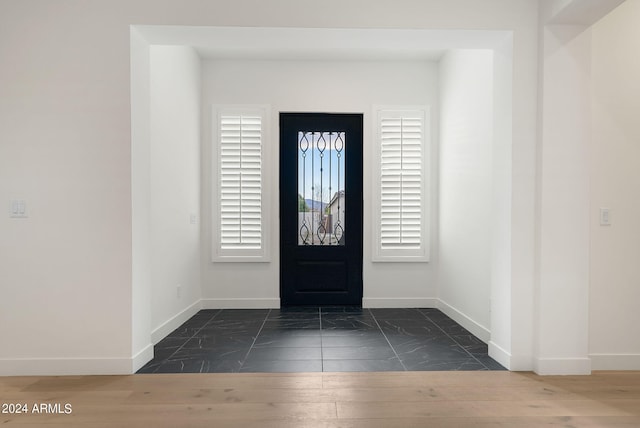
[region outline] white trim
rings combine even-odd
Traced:
[[[533,371],[533,361],[531,355],[510,355],[510,365],[506,366],[509,370],[514,371]],[[491,356],[491,352],[489,355]]]
[[[156,344],[181,325],[197,313],[202,307],[201,300],[199,300],[194,303],[163,323],[151,332],[151,340],[152,344]]]
[[[437,298],[413,298],[409,297],[403,298],[386,297],[384,298],[363,298],[362,303],[363,308],[437,308]]]
[[[0,376],[47,376],[70,375],[119,375],[132,374],[133,362],[133,358],[23,358],[21,359],[0,359]]]
[[[488,355],[499,363],[507,369],[511,370],[512,362],[512,358],[511,354],[496,344],[492,341],[488,341]]]
[[[444,313],[481,340],[486,343],[490,342],[491,334],[489,329],[481,325],[457,309],[448,304],[439,298],[437,308],[441,310]]]
[[[539,358],[535,360],[534,367],[534,372],[539,375],[587,375],[591,374],[591,362],[590,358]]]
[[[280,308],[280,298],[205,298],[201,300],[202,304],[202,309],[276,309]]]
[[[640,354],[590,354],[592,365],[592,370],[640,370]]]
[[[132,357],[132,373],[136,372],[146,364],[154,358],[154,349],[153,344],[149,344],[142,350]]]
[[[211,222],[212,227],[211,242],[211,261],[216,262],[270,262],[270,223],[271,201],[266,190],[271,188],[271,175],[270,152],[272,148],[271,121],[271,105],[213,105],[211,112],[212,121],[211,146],[211,156],[212,160],[211,169]],[[260,115],[262,128],[261,135],[261,186],[262,190],[261,207],[261,234],[262,240],[260,249],[220,249],[220,213],[218,208],[220,199],[220,170],[219,161],[220,157],[219,128],[219,119],[221,114]]]
[[[488,346],[488,355],[510,371],[531,371],[532,369],[531,356],[515,356],[510,353],[492,341],[489,341]]]

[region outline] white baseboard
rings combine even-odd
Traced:
[[[592,365],[592,370],[640,370],[640,354],[590,354]]]
[[[536,374],[541,375],[587,375],[591,374],[591,362],[590,358],[539,358],[534,361],[534,370]]]
[[[235,298],[213,299],[205,299],[207,298],[201,300],[202,304],[202,309],[276,309],[280,308],[280,298]]]
[[[47,376],[70,375],[123,375],[132,373],[133,362],[133,358],[25,358],[23,359],[0,359],[0,376]]]
[[[444,313],[481,340],[486,343],[489,343],[491,337],[490,330],[475,321],[460,311],[438,298],[438,303],[437,308],[441,310]]]
[[[499,363],[507,369],[512,370],[512,358],[511,354],[496,344],[492,341],[488,341],[488,355]]]
[[[433,298],[363,298],[362,303],[363,308],[435,308],[437,304],[437,299]]]
[[[151,333],[151,340],[152,344],[156,344],[170,333],[196,314],[202,307],[201,300],[199,300],[194,303],[173,317],[166,321],[154,330]]]
[[[35,358],[13,359],[0,359],[0,376],[52,376],[75,375],[125,375],[134,373],[148,362],[153,359],[153,345],[149,344],[132,358]]]
[[[144,366],[148,362],[152,360],[154,356],[154,348],[152,344],[149,344],[143,349],[135,355],[133,356],[132,361],[132,369],[131,373],[134,373]]]
[[[533,371],[531,356],[515,356],[510,353],[492,341],[489,341],[488,346],[488,355],[510,371]]]
[[[533,365],[532,355],[511,355],[510,362],[509,370],[514,371],[533,371],[534,368]]]

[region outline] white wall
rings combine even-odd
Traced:
[[[132,371],[136,371],[153,357],[153,347],[151,339],[151,257],[150,212],[151,184],[150,161],[150,62],[149,45],[142,35],[133,27],[130,34],[131,54],[131,96],[131,161],[132,165],[131,176],[131,209],[132,235],[131,240],[132,262],[131,280],[132,310],[131,316],[132,342]]]
[[[106,28],[100,20],[89,25],[82,14],[62,13],[57,5],[39,2],[2,2],[0,6],[0,119],[0,288],[0,374],[123,373],[131,371],[131,303],[131,223],[129,71],[129,32],[126,26],[117,35],[103,29],[101,38],[92,33],[97,27]],[[7,211],[11,199],[26,200],[29,217],[25,219],[10,219]]]
[[[25,221],[0,216],[0,374],[130,372],[133,354],[132,320],[146,313],[139,305],[148,305],[132,279],[131,122],[130,25],[292,26],[304,27],[486,29],[513,31],[513,134],[513,176],[510,227],[514,231],[505,250],[511,254],[509,282],[517,292],[512,299],[513,313],[528,314],[533,286],[537,59],[537,3],[529,0],[463,0],[452,2],[437,0],[402,0],[387,2],[329,0],[313,3],[284,0],[244,0],[235,2],[184,0],[159,3],[151,0],[96,2],[25,0],[0,4],[0,57],[6,66],[0,67],[0,203],[5,207],[12,198],[26,199],[31,216]],[[527,355],[526,344],[532,336],[525,322],[515,326],[512,335],[524,343],[505,348],[508,355]],[[386,285],[395,277],[380,274],[371,266],[371,274]],[[408,267],[411,281],[420,275],[419,266]],[[223,267],[219,277],[227,282],[231,271]],[[341,10],[327,19],[328,11]],[[143,335],[143,326],[134,333]],[[220,291],[233,295],[227,287]]]
[[[541,374],[589,374],[593,368],[622,368],[634,364],[639,368],[638,355],[627,355],[623,352],[605,356],[602,348],[594,352],[594,337],[609,337],[610,351],[621,345],[627,349],[636,348],[635,341],[616,327],[607,329],[601,336],[589,330],[603,326],[593,320],[602,321],[602,314],[624,314],[623,318],[628,319],[632,313],[623,311],[609,296],[629,297],[624,285],[611,280],[616,270],[604,266],[602,248],[593,245],[591,239],[603,232],[593,227],[598,215],[593,204],[601,204],[610,189],[603,193],[601,183],[620,171],[603,162],[601,148],[609,149],[611,137],[607,131],[599,135],[600,141],[592,140],[604,123],[599,113],[593,114],[599,102],[593,102],[592,87],[599,87],[614,109],[621,104],[617,96],[628,93],[632,88],[609,90],[610,80],[606,71],[613,65],[608,53],[618,50],[620,44],[608,39],[607,34],[621,35],[617,23],[600,33],[600,48],[594,48],[592,24],[608,11],[619,5],[620,1],[596,0],[590,1],[572,0],[560,11],[554,11],[547,2],[541,12],[541,59],[540,114],[541,128],[538,161],[538,256],[535,319],[536,324],[534,369]],[[608,159],[628,159],[632,153],[613,149],[614,155]],[[592,282],[601,274],[597,284],[606,283],[606,291]],[[638,50],[633,42],[628,42],[629,51]],[[629,66],[618,61],[616,65],[625,69]],[[599,188],[597,196],[589,187]],[[611,75],[618,83],[621,76]],[[633,28],[630,20],[625,28]],[[633,129],[628,121],[626,130]],[[626,34],[622,39],[635,36]],[[594,74],[592,68],[601,70]],[[627,82],[633,81],[629,74]],[[623,245],[617,249],[626,250]]]
[[[149,210],[151,305],[152,340],[156,342],[198,311],[201,294],[200,271],[200,106],[200,58],[192,48],[176,46],[150,46],[150,206]]]
[[[637,307],[640,300],[640,225],[640,169],[637,164],[640,157],[640,127],[638,123],[640,108],[640,55],[640,26],[640,0],[628,0],[592,27],[592,52],[591,71],[592,75],[590,176],[591,202],[589,207],[591,240],[590,253],[589,351],[594,369],[640,369],[640,337],[638,333],[640,314]],[[601,207],[611,208],[611,226],[599,226],[599,211]]]
[[[513,370],[529,370],[531,366],[532,344],[531,336],[533,307],[532,302],[533,289],[530,278],[523,282],[522,273],[523,261],[528,261],[533,248],[528,242],[530,237],[525,228],[517,227],[515,222],[526,221],[519,211],[530,208],[533,183],[523,180],[519,182],[514,179],[514,169],[526,175],[528,170],[532,165],[514,162],[514,154],[519,154],[519,159],[530,159],[525,155],[530,149],[514,148],[514,116],[513,107],[516,101],[513,97],[514,85],[514,65],[513,37],[507,37],[493,49],[493,118],[492,199],[491,228],[492,232],[491,253],[491,323],[491,339],[488,344],[489,355],[505,366]],[[513,194],[514,187],[518,188],[518,194]],[[517,169],[513,163],[520,165]]]
[[[278,155],[279,151],[278,134],[279,112],[295,111],[310,112],[355,112],[364,114],[364,232],[364,266],[363,271],[365,304],[431,306],[436,295],[434,266],[426,263],[371,263],[372,182],[376,171],[372,171],[373,106],[377,104],[393,105],[422,104],[437,106],[437,68],[435,63],[424,61],[339,61],[211,60],[204,63],[203,72],[204,148],[204,177],[211,178],[211,105],[216,104],[267,104],[271,106],[271,140],[266,151],[269,159],[265,173],[271,179],[264,184],[271,203],[271,262],[242,264],[234,263],[211,263],[210,243],[203,255],[203,295],[206,304],[213,307],[226,306],[277,306],[279,301]],[[210,181],[206,178],[203,194],[203,219],[210,219],[211,195]],[[203,241],[210,241],[211,227],[208,220],[203,222]],[[433,141],[438,127],[432,126]],[[395,280],[401,274],[403,281]]]
[[[539,232],[539,264],[536,323],[536,371],[542,374],[586,374],[591,370],[587,349],[588,345],[589,227],[589,192],[588,185],[589,123],[590,33],[584,26],[553,25],[543,28],[543,66],[540,168],[539,175],[540,209]]]
[[[492,161],[493,157],[493,52],[486,50],[457,50],[448,52],[440,62],[440,112],[439,245],[438,296],[444,305],[442,309],[463,322],[467,328],[485,341],[489,340],[491,323],[490,310],[493,229],[492,231],[493,183]]]

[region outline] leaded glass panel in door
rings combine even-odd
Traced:
[[[345,175],[346,133],[337,131],[322,132],[318,131],[299,131],[297,136],[298,154],[298,245],[326,246],[335,245],[344,245],[346,237],[345,209],[346,211]]]

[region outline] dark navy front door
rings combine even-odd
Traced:
[[[363,114],[296,113],[280,113],[280,284],[282,305],[362,305],[362,220],[363,214],[362,191]]]

